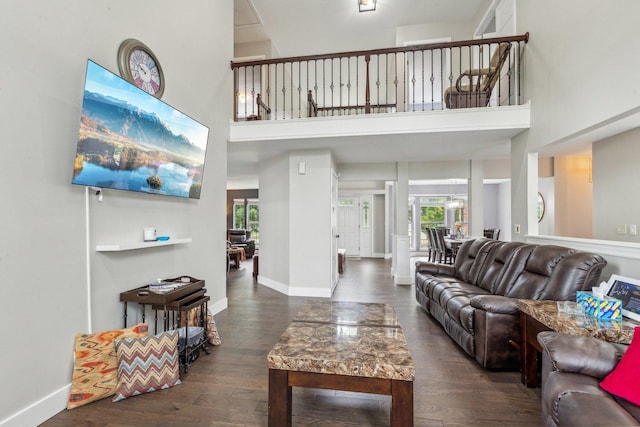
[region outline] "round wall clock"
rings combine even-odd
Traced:
[[[127,39],[122,42],[118,50],[118,65],[121,76],[143,90],[159,98],[163,95],[165,83],[163,72],[159,62],[153,53],[146,45],[139,41],[134,39]]]

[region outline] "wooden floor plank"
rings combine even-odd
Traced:
[[[266,355],[308,298],[286,296],[256,283],[249,259],[241,270],[231,270],[227,285],[228,309],[214,316],[223,342],[221,346],[213,347],[210,355],[202,355],[191,367],[180,386],[112,403],[109,398],[69,411],[63,411],[43,424],[48,427],[71,426],[266,426],[268,421],[268,387],[269,379]],[[333,296],[332,300],[389,303],[395,305],[416,369],[416,379],[414,383],[414,420],[416,426],[524,426],[541,424],[540,403],[540,389],[527,389],[520,382],[520,372],[493,372],[482,369],[475,360],[467,356],[415,302],[414,286],[395,285],[390,275],[391,261],[379,259],[350,259]],[[388,396],[293,387],[292,421],[294,426],[388,426],[392,401]]]

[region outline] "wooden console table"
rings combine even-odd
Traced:
[[[569,315],[558,311],[556,301],[538,300],[519,300],[522,343],[520,347],[521,355],[521,382],[528,387],[536,387],[540,385],[538,377],[539,354],[543,350],[537,340],[537,336],[540,332],[550,330],[571,335],[589,336],[610,342],[629,344],[633,336],[634,329],[640,323],[625,319],[618,321],[603,320],[587,315]]]
[[[414,425],[413,414],[413,384],[415,376],[414,366],[401,328],[397,321],[395,310],[390,304],[359,303],[326,301],[314,301],[306,304],[283,334],[279,342],[272,348],[267,357],[269,369],[269,416],[268,425],[272,427],[291,426],[292,406],[292,387],[307,387],[391,395],[391,427],[410,427]]]

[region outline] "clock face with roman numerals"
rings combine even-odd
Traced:
[[[161,97],[164,91],[164,77],[159,63],[156,57],[148,47],[142,43],[134,39],[127,39],[121,45],[118,51],[118,64],[121,76],[143,90],[159,98]]]

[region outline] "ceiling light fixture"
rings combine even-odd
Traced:
[[[376,6],[377,0],[358,0],[358,2],[359,12],[374,11],[376,10]]]

